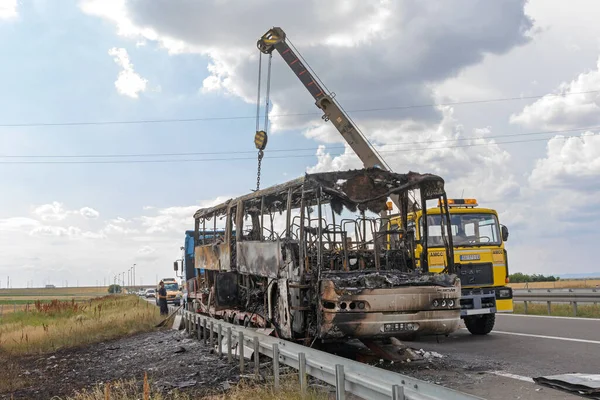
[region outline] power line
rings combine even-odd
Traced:
[[[141,163],[145,164],[156,163],[172,163],[195,162],[222,161],[255,160],[255,157],[225,157],[223,158],[191,159],[157,160],[100,160],[70,161],[0,161],[0,164],[92,164],[134,164]],[[535,142],[548,140],[545,137],[536,139],[509,141],[489,143],[474,143],[461,145],[433,147],[415,148],[395,150],[388,150],[380,151],[380,153],[393,153],[417,151],[439,150],[446,149],[475,147]],[[264,157],[264,159],[280,159],[317,157],[313,154],[307,155],[292,155]],[[335,157],[343,155],[344,153],[331,155]],[[589,136],[599,136],[600,134],[590,134]],[[564,138],[574,137],[576,136],[567,136]]]
[[[40,127],[63,126],[111,125],[134,124],[175,123],[229,120],[234,120],[255,119],[256,115],[252,116],[233,116],[211,117],[161,119],[125,120],[109,121],[73,121],[52,123],[48,122],[20,123],[6,123],[0,124],[0,127]],[[537,99],[548,96],[564,97],[572,95],[600,93],[600,90],[587,91],[553,94],[499,98],[489,99],[482,99],[467,101],[462,101],[443,103],[417,104],[411,105],[373,108],[359,109],[349,110],[348,112],[356,113],[395,110],[400,110],[435,107],[442,106],[450,106],[480,104],[512,101]],[[303,116],[320,115],[320,112],[307,112],[303,113],[292,113],[272,115],[270,117],[288,117]]]
[[[254,150],[250,151],[191,152],[179,153],[147,153],[125,154],[92,154],[70,155],[0,155],[0,159],[3,158],[131,158],[154,157],[171,157],[194,156],[232,154],[255,154]],[[419,141],[408,141],[385,144],[386,147],[408,145],[457,142],[469,140],[488,139],[493,139],[510,137],[531,136],[538,135],[563,133],[592,130],[600,130],[600,126],[593,126],[562,130],[541,131],[520,133],[492,135],[488,136],[472,136],[460,138]],[[271,149],[269,153],[289,152],[310,151],[316,151],[319,147],[308,147],[305,148]],[[331,146],[326,149],[331,150],[345,149],[345,146]]]

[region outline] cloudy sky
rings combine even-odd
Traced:
[[[481,205],[497,209],[511,233],[508,246],[511,272],[568,273],[600,271],[592,251],[600,236],[600,83],[600,4],[593,0],[452,0],[440,2],[409,0],[335,0],[329,1],[219,0],[0,0],[0,89],[0,286],[5,287],[9,274],[14,286],[102,283],[136,263],[138,282],[153,283],[157,276],[172,274],[172,261],[180,256],[184,230],[192,228],[195,209],[250,191],[257,181],[254,143],[258,57],[256,41],[270,26],[280,26],[395,171],[434,172],[444,177],[450,197],[476,197]],[[262,187],[310,172],[361,167],[330,123],[322,122],[312,99],[276,54],[273,59],[271,135],[263,164]]]

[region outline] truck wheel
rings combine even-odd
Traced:
[[[492,331],[495,323],[495,313],[472,316],[464,318],[465,325],[471,334],[476,335],[486,335]]]

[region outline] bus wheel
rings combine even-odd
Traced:
[[[478,335],[486,335],[492,331],[495,323],[495,313],[490,313],[492,314],[487,314],[471,316],[464,318],[465,325],[471,334]]]

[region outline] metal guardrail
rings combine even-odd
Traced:
[[[552,303],[571,303],[573,310],[573,315],[577,317],[577,303],[592,303],[597,304],[600,300],[600,290],[589,288],[583,289],[525,289],[513,290],[513,301],[520,302],[524,302],[525,313],[527,314],[528,310],[528,303],[547,303],[548,315],[551,315],[552,309]]]
[[[188,333],[196,332],[197,339],[209,342],[211,346],[217,345],[217,354],[223,358],[222,343],[227,342],[227,357],[231,362],[235,354],[232,353],[233,344],[245,343],[235,353],[239,353],[236,357],[240,363],[240,374],[244,371],[246,363],[243,348],[253,349],[255,354],[262,354],[273,359],[274,383],[277,388],[279,380],[279,365],[283,364],[298,370],[301,390],[305,392],[307,387],[306,374],[336,387],[336,400],[345,399],[345,392],[351,393],[364,399],[383,400],[391,399],[398,400],[482,400],[481,398],[441,386],[344,358],[264,334],[255,329],[232,324],[182,309],[179,313],[183,319],[185,328]],[[258,357],[254,357],[255,374],[259,372]]]

